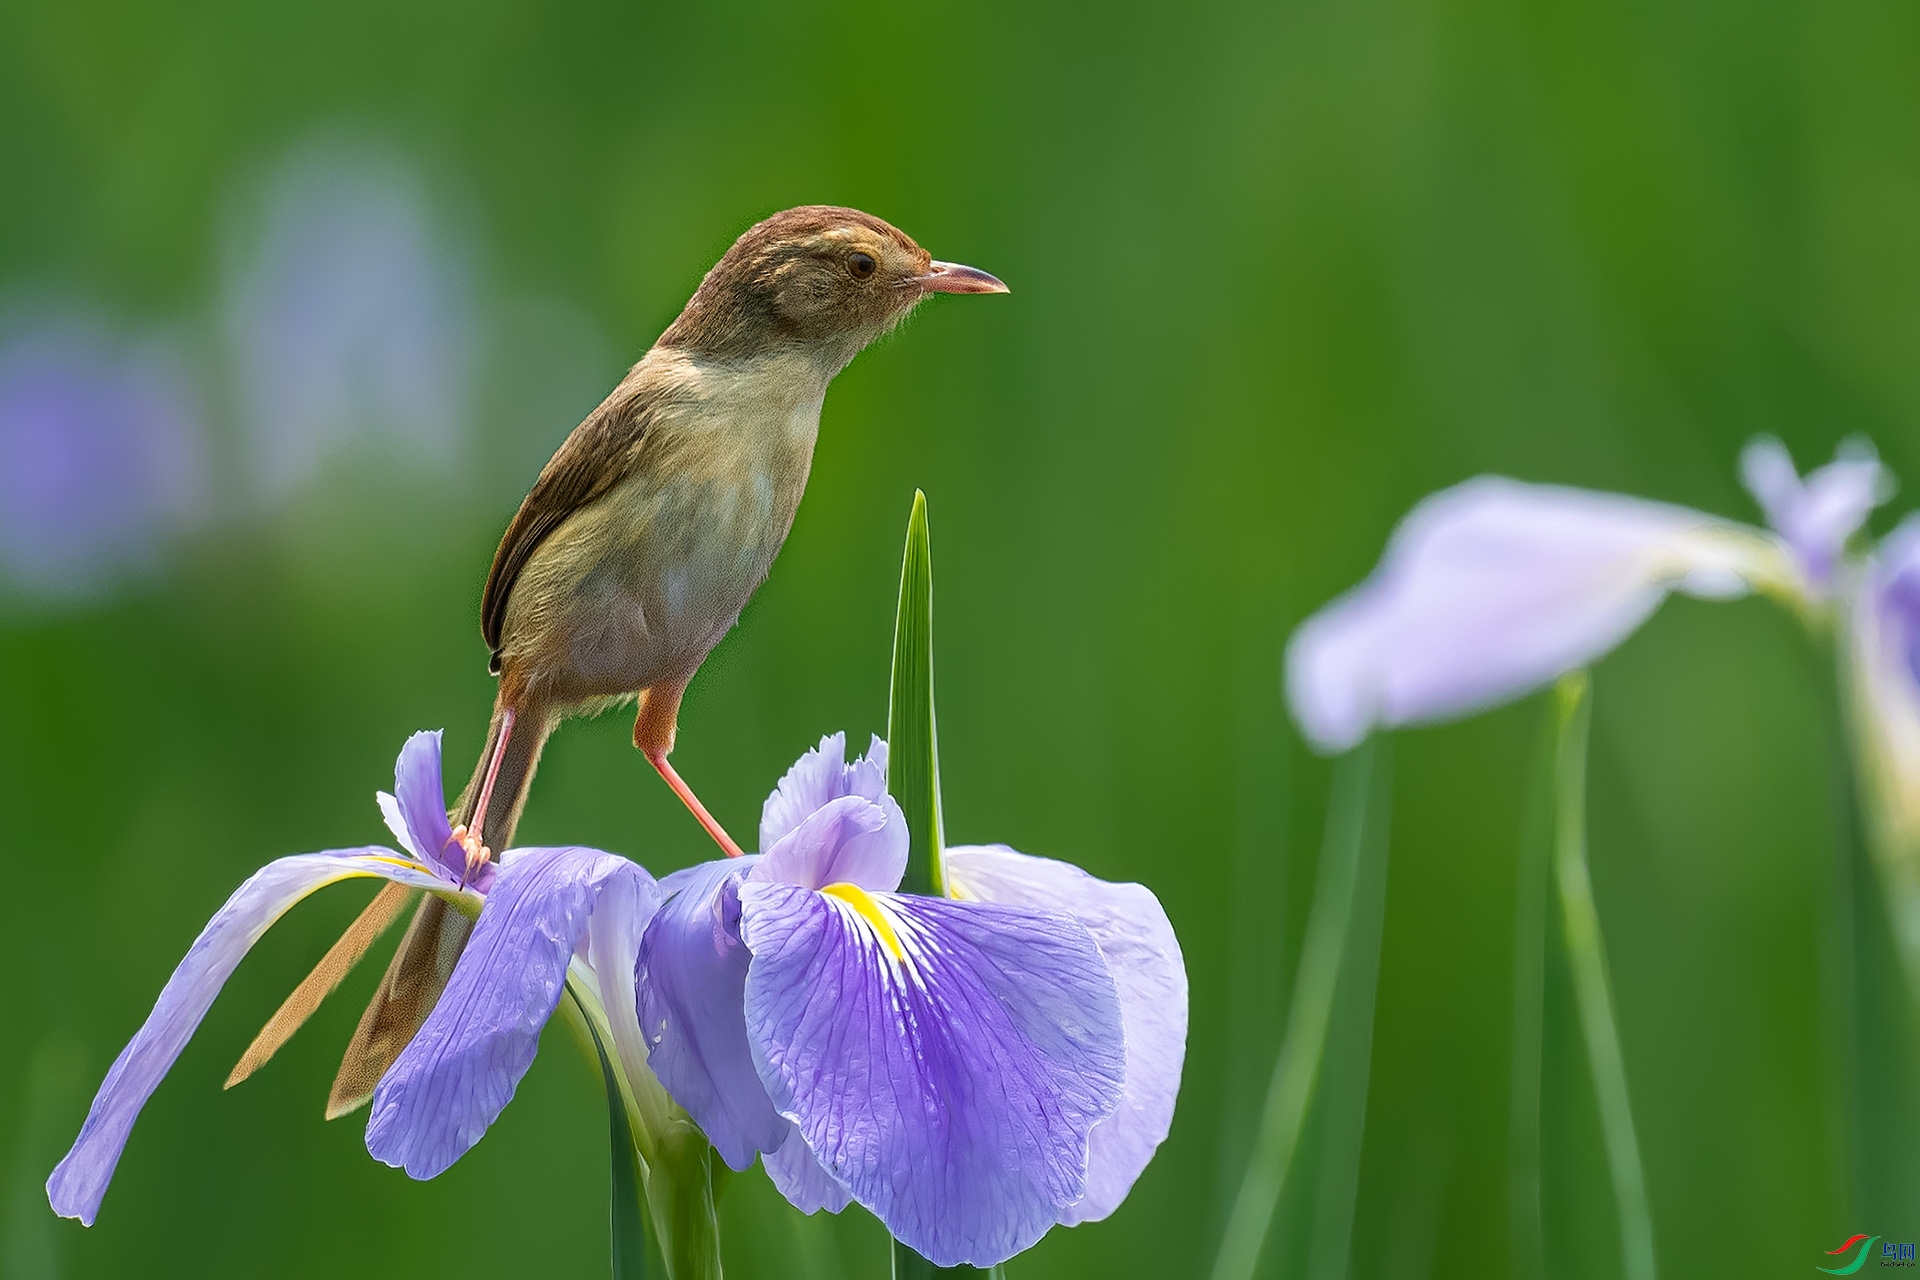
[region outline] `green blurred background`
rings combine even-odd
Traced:
[[[672,317],[710,263],[750,221],[803,201],[857,204],[1011,283],[1011,297],[937,302],[835,382],[805,504],[771,579],[691,688],[675,761],[733,830],[748,831],[779,772],[825,731],[881,729],[901,532],[915,485],[932,503],[947,829],[1152,885],[1180,932],[1193,989],[1186,1084],[1169,1142],[1111,1221],[1053,1234],[1009,1268],[1015,1277],[1204,1274],[1244,1163],[1284,1017],[1318,856],[1329,774],[1287,722],[1277,672],[1290,627],[1370,568],[1393,521],[1423,493],[1483,471],[1633,491],[1751,519],[1733,460],[1750,434],[1776,432],[1810,465],[1855,431],[1920,483],[1920,13],[1906,1],[1289,0],[1259,5],[716,5],[11,1],[0,8],[0,340],[66,342],[173,395],[146,447],[181,468],[148,524],[104,538],[86,573],[33,581],[31,521],[0,614],[0,1260],[11,1276],[600,1276],[606,1267],[606,1128],[595,1070],[557,1031],[497,1127],[448,1175],[419,1185],[365,1156],[359,1120],[322,1123],[324,1091],[378,967],[366,965],[268,1070],[230,1094],[218,1084],[260,1023],[372,891],[338,887],[297,908],[246,962],[139,1123],[95,1229],[52,1219],[40,1190],[101,1076],[199,927],[244,875],[275,854],[383,839],[371,796],[408,731],[443,725],[456,760],[478,752],[491,693],[476,604],[494,542],[540,462]],[[1849,853],[1826,656],[1772,605],[1675,603],[1596,672],[1592,862],[1665,1274],[1802,1275],[1852,1233],[1920,1235],[1909,1037],[1872,891]],[[1350,1270],[1361,1277],[1507,1276],[1514,887],[1543,712],[1538,701],[1395,742],[1389,889]],[[565,727],[548,752],[520,837],[603,845],[665,872],[712,852],[610,718]],[[1617,1275],[1614,1211],[1563,965],[1547,976],[1545,1230],[1550,1275]],[[884,1236],[863,1212],[804,1221],[753,1170],[724,1197],[730,1277],[884,1275]],[[1296,1182],[1262,1271],[1303,1272],[1313,1187]],[[276,357],[306,371],[275,409]]]

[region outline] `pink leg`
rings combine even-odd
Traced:
[[[484,825],[499,767],[514,726],[515,714],[511,707],[502,710],[500,733],[494,747],[475,812],[473,834],[484,842]]]
[[[744,852],[710,813],[688,785],[671,765],[665,753],[648,751],[646,756],[669,786],[729,857],[742,857]]]

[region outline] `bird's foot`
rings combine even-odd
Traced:
[[[457,845],[463,852],[464,868],[461,880],[462,889],[477,879],[482,869],[492,858],[492,853],[483,841],[481,833],[478,829],[469,830],[465,824],[456,824],[450,832],[449,845]]]

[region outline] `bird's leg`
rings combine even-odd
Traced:
[[[493,745],[483,782],[473,813],[471,828],[465,824],[457,824],[451,830],[450,843],[458,844],[464,852],[465,868],[462,878],[462,888],[476,876],[491,856],[484,839],[484,826],[499,768],[514,727],[515,713],[510,706],[501,709],[499,732]]]
[[[687,683],[683,680],[677,683],[656,685],[641,692],[639,710],[634,727],[634,742],[668,785],[729,857],[743,857],[743,851],[713,816],[671,765],[668,758],[674,742],[678,708]]]

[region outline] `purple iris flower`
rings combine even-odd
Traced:
[[[199,405],[184,367],[159,344],[128,345],[97,325],[79,320],[56,320],[21,329],[0,345],[0,575],[42,598],[81,598],[97,592],[120,575],[153,567],[167,542],[197,518],[206,499],[207,465]]]
[[[1863,758],[1879,801],[1877,813],[1886,830],[1881,834],[1902,851],[1910,878],[1913,851],[1920,850],[1920,515],[1909,517],[1878,546],[1860,574],[1851,620],[1853,690],[1857,706],[1855,721],[1864,734]],[[1909,892],[1920,893],[1920,884],[1909,881]]]
[[[112,1065],[72,1148],[51,1175],[46,1188],[54,1210],[91,1226],[137,1115],[183,1049],[222,986],[254,943],[292,906],[324,885],[351,878],[375,876],[446,897],[479,919],[442,999],[375,1090],[366,1143],[373,1156],[418,1178],[434,1177],[473,1145],[505,1106],[534,1057],[540,1030],[555,1010],[571,965],[628,1009],[637,941],[659,902],[659,888],[645,870],[615,855],[580,847],[510,849],[496,866],[471,855],[449,830],[442,791],[439,732],[414,734],[399,754],[394,795],[379,794],[380,808],[404,852],[373,846],[290,856],[271,862],[242,885],[206,926],[165,986],[150,1016]]]
[[[844,735],[832,735],[798,761],[764,804],[758,856],[692,867],[661,882],[666,897],[640,949],[640,1019],[655,1073],[737,1171],[759,1154],[779,1190],[806,1213],[861,1202],[901,1241],[937,1265],[993,1265],[1031,1245],[1051,1227],[1104,1217],[1122,1200],[1168,1130],[1185,1052],[1186,980],[1179,948],[1161,905],[1144,886],[1104,884],[1074,867],[995,846],[948,850],[949,899],[898,893],[909,855],[906,822],[885,788],[885,744],[876,738],[865,757],[846,764]]]
[[[349,140],[318,138],[299,147],[268,177],[256,224],[237,223],[228,244],[222,318],[259,484],[270,498],[292,492],[337,455],[363,452],[444,470],[461,452],[475,358],[470,270],[435,217],[422,176],[403,156],[387,148]]]
[[[1431,496],[1417,505],[1392,534],[1380,564],[1367,580],[1305,621],[1289,642],[1285,665],[1289,700],[1307,739],[1324,752],[1348,749],[1374,729],[1448,720],[1516,698],[1604,655],[1639,627],[1673,591],[1716,600],[1742,595],[1755,588],[1790,590],[1795,571],[1776,541],[1757,529],[1686,508],[1620,495],[1482,476]]]
[[[1374,729],[1449,720],[1519,697],[1605,655],[1633,632],[1674,592],[1715,600],[1764,591],[1804,606],[1827,607],[1845,546],[1891,489],[1891,480],[1865,443],[1844,444],[1834,462],[1801,479],[1780,442],[1763,438],[1742,453],[1742,475],[1768,516],[1773,533],[1699,511],[1630,496],[1480,477],[1427,497],[1395,529],[1378,567],[1367,580],[1304,622],[1289,643],[1286,662],[1289,700],[1305,735],[1321,751],[1347,750]]]
[[[1792,551],[1812,596],[1828,592],[1845,546],[1873,510],[1892,496],[1893,481],[1868,442],[1856,439],[1843,442],[1833,462],[1801,478],[1782,442],[1770,436],[1752,440],[1741,453],[1742,481],[1756,499],[1770,524]]]

